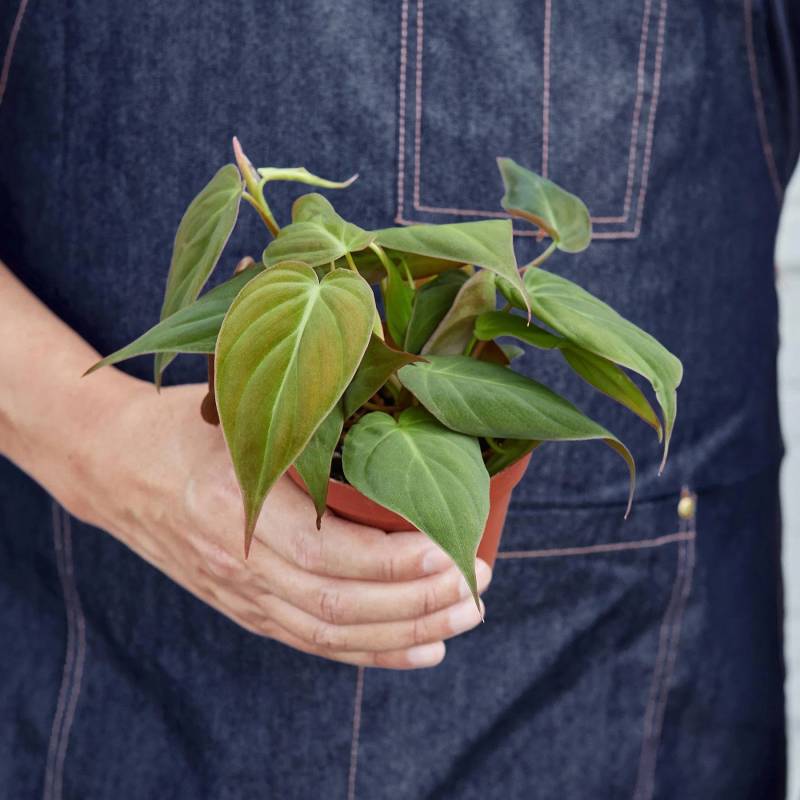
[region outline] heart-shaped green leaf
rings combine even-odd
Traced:
[[[551,181],[521,166],[509,158],[498,158],[498,165],[505,188],[505,193],[501,201],[503,208],[511,215],[529,220],[546,232],[556,243],[558,248],[566,252],[575,253],[586,249],[590,243],[592,231],[590,215],[584,203],[576,196],[566,191]]]
[[[217,341],[215,392],[222,427],[243,496],[246,518],[245,547],[248,551],[256,521],[266,495],[280,475],[297,459],[322,421],[330,413],[354,375],[369,342],[375,306],[371,287],[357,273],[336,269],[319,281],[312,268],[297,262],[282,264],[268,269],[248,283],[233,302],[224,321]]]
[[[321,519],[325,509],[333,455],[343,429],[344,417],[341,403],[337,403],[317,429],[295,462],[295,467],[303,480],[314,503],[317,514],[317,530],[321,528]]]
[[[652,336],[622,317],[613,309],[571,281],[538,268],[526,270],[525,281],[530,291],[534,312],[538,318],[571,342],[588,351],[640,374],[651,383],[663,413],[664,447],[662,467],[666,461],[677,410],[676,390],[682,379],[682,366],[680,361]]]
[[[366,351],[353,379],[343,395],[344,416],[348,418],[376,393],[386,382],[388,377],[407,364],[422,360],[420,356],[393,349],[373,333]]]
[[[397,420],[382,412],[366,414],[346,435],[343,451],[343,465],[346,479],[368,498],[401,515],[440,546],[454,561],[464,576],[477,604],[478,596],[474,567],[477,548],[483,533],[489,509],[489,476],[484,466],[478,442],[473,438],[448,430],[418,407],[403,412]]]
[[[459,291],[469,278],[464,271],[457,270],[444,273],[435,277],[418,288],[414,300],[411,316],[406,333],[405,346],[406,351],[416,353],[421,350],[452,305]]]
[[[188,207],[180,223],[175,237],[172,256],[160,318],[162,320],[194,302],[214,269],[236,223],[242,194],[242,178],[235,165],[230,164],[221,168]],[[160,386],[163,371],[175,357],[175,353],[159,352],[155,357],[154,378],[156,385]]]
[[[349,187],[358,177],[357,173],[345,181],[339,182],[325,179],[311,173],[304,167],[290,167],[286,168],[267,167],[256,170],[264,182],[275,181],[291,181],[328,189],[340,189]]]
[[[521,317],[503,312],[490,312],[478,318],[475,328],[476,339],[492,340],[500,336],[512,336],[542,349],[558,349],[572,369],[589,384],[629,409],[656,430],[660,441],[662,436],[662,426],[652,407],[639,388],[622,369],[612,362],[581,347],[560,336],[556,336],[533,324],[528,325]]]
[[[482,314],[495,308],[496,302],[495,281],[493,273],[481,270],[477,272],[460,288],[450,308],[422,349],[422,354],[462,354],[473,336],[476,319]]]
[[[244,286],[264,269],[262,265],[252,265],[234,277],[216,287],[190,305],[178,311],[160,322],[132,343],[106,357],[91,367],[85,374],[89,374],[100,368],[143,354],[162,352],[203,353],[213,353],[223,319],[235,297]]]
[[[411,316],[415,293],[415,289],[401,274],[397,266],[387,258],[384,266],[387,273],[385,280],[383,293],[386,322],[388,331],[394,343],[401,346],[405,339],[406,332]]]
[[[292,210],[292,224],[285,226],[264,251],[263,260],[267,267],[286,260],[300,260],[313,267],[331,263],[351,252],[362,250],[372,241],[372,234],[345,220],[337,213],[327,199],[315,192],[300,197],[294,202]]]
[[[441,423],[454,430],[471,436],[553,441],[601,440],[624,458],[630,471],[629,511],[635,482],[635,465],[630,452],[614,435],[586,416],[570,403],[541,384],[497,364],[483,362],[463,356],[428,356],[428,362],[411,364],[398,371],[399,379]]]
[[[406,253],[444,260],[457,264],[470,264],[492,272],[506,279],[521,292],[525,293],[523,282],[518,272],[513,244],[513,232],[510,220],[486,220],[482,221],[434,225],[416,225],[383,229],[374,232],[375,241],[382,246]]]

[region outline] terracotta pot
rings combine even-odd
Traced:
[[[402,517],[369,499],[352,486],[331,478],[329,482],[327,507],[341,517],[390,532],[410,529],[410,523]],[[532,454],[529,454],[495,475],[490,479],[490,509],[483,536],[478,549],[478,556],[492,566],[495,560],[512,493],[514,489],[524,475]],[[305,490],[305,485],[293,466],[288,474],[299,487]]]

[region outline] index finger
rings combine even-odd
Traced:
[[[297,512],[290,515],[281,514],[277,503],[272,509],[266,506],[255,532],[255,538],[304,570],[317,574],[343,578],[383,581],[407,581],[447,569],[454,563],[441,549],[424,534],[416,530],[391,533],[345,520],[327,512],[323,518],[320,531],[316,529],[313,505],[300,489],[283,485],[281,489],[295,491],[299,497],[295,498]]]

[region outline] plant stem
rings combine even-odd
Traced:
[[[550,245],[536,258],[526,265],[525,265],[519,269],[520,275],[529,268],[533,268],[538,267],[545,263],[556,250],[557,248],[557,241],[552,241]]]
[[[215,367],[215,358],[214,354],[207,354],[207,361],[208,383],[208,390],[201,404],[201,415],[204,421],[215,426],[220,424],[220,420],[216,403],[214,389]]]
[[[494,452],[501,455],[505,454],[505,450],[501,447],[493,437],[488,436],[484,437],[486,441]]]
[[[358,273],[358,269],[350,252],[346,250],[345,256],[348,263],[348,267],[354,272]]]
[[[277,237],[280,229],[262,195],[260,201],[252,195],[245,191],[242,196],[248,202],[254,207],[270,232],[273,237]]]
[[[400,410],[401,407],[396,405],[386,405],[382,404],[374,403],[368,401],[363,404],[363,408],[374,411],[380,411],[391,414],[396,411]]]
[[[264,197],[263,188],[267,180],[261,178],[243,151],[237,137],[233,137],[233,148],[237,165],[244,179],[247,191],[243,192],[243,197],[256,209],[274,238],[278,235],[280,229]]]
[[[393,265],[393,264],[381,246],[372,241],[369,245],[370,249],[377,255],[388,275]]]

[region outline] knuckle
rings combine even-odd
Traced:
[[[385,582],[395,582],[399,573],[399,564],[395,555],[390,554],[381,560],[381,566],[380,570],[381,580]]]
[[[342,623],[346,615],[346,607],[341,592],[334,588],[330,587],[322,587],[319,593],[318,600],[319,618],[330,624],[336,625]]]
[[[343,649],[342,637],[338,635],[335,628],[330,624],[324,622],[314,626],[311,632],[311,644],[323,650],[336,650]]]
[[[378,668],[397,668],[399,660],[397,654],[392,652],[383,652],[379,651],[369,653],[367,657],[368,661],[368,665]]]
[[[425,589],[422,596],[422,602],[421,615],[426,616],[437,610],[440,606],[440,596],[439,591],[435,583],[433,583]]]
[[[226,581],[234,581],[239,577],[242,571],[242,564],[219,545],[205,541],[202,546],[203,554],[208,572],[217,578]]]
[[[412,624],[411,635],[411,644],[416,645],[425,643],[430,640],[430,627],[425,617],[419,617],[414,620]]]
[[[294,536],[293,547],[293,556],[295,563],[303,569],[309,572],[316,572],[320,571],[323,564],[321,537],[311,536],[299,532]]]

